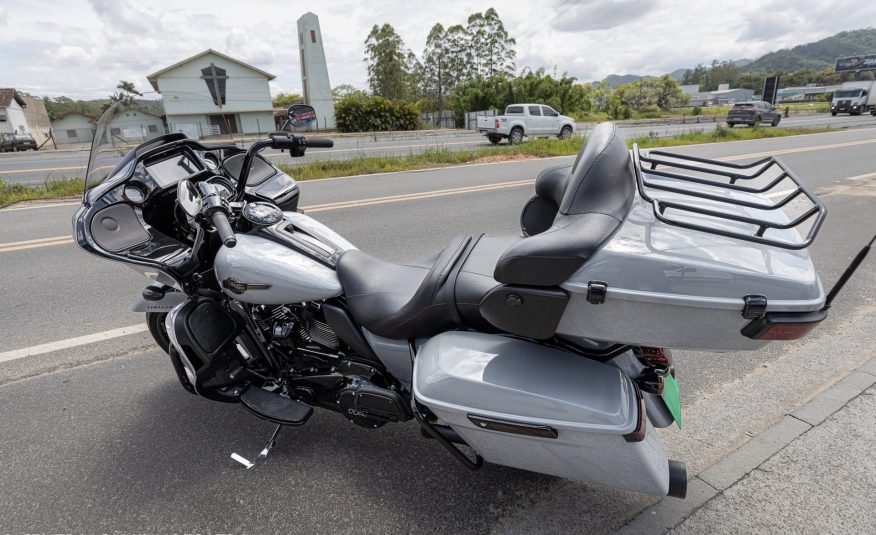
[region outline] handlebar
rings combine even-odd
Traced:
[[[267,147],[281,150],[288,149],[292,157],[302,157],[308,147],[321,148],[333,148],[333,140],[326,138],[308,138],[287,132],[279,131],[269,134],[269,139],[259,140],[252,144],[247,151],[243,160],[240,173],[238,178],[236,191],[232,200],[237,201],[243,200],[250,170],[257,153]]]
[[[202,200],[205,214],[210,220],[217,232],[222,242],[226,247],[231,248],[236,246],[237,240],[233,229],[228,219],[227,208],[222,198],[213,185],[205,182],[201,182],[196,184],[202,195]]]
[[[222,242],[226,247],[231,248],[235,247],[237,242],[236,237],[227,216],[224,211],[220,209],[215,209],[210,215],[211,220]]]

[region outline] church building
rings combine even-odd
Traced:
[[[167,125],[170,132],[182,132],[194,139],[214,135],[267,133],[275,129],[268,81],[275,79],[274,75],[218,52],[209,49],[196,55],[149,75],[147,79],[155,90],[161,93],[165,110]]]

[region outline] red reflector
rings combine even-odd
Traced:
[[[495,128],[499,129],[499,121],[497,118],[495,121]]]
[[[671,364],[672,360],[671,352],[669,349],[653,347],[640,347],[638,353],[640,360],[649,365],[654,365]]]
[[[818,325],[818,321],[814,323],[780,324],[780,323],[769,325],[765,330],[754,337],[755,339],[766,340],[794,340],[802,338],[810,333]]]

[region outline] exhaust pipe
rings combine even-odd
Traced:
[[[686,497],[687,486],[688,482],[686,466],[683,462],[675,460],[668,460],[669,474],[669,486],[667,496],[683,499]]]

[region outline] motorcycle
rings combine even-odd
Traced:
[[[73,219],[75,240],[84,251],[131,266],[153,279],[136,304],[185,391],[219,402],[236,403],[278,427],[254,462],[233,453],[232,457],[248,468],[264,463],[282,427],[305,425],[315,407],[338,412],[355,425],[370,428],[416,420],[422,433],[474,471],[487,462],[653,495],[685,497],[687,477],[683,462],[668,459],[655,429],[681,423],[678,384],[670,347],[720,351],[759,349],[771,341],[801,339],[822,321],[841,283],[826,296],[807,251],[827,214],[823,203],[775,157],[741,165],[658,151],[629,150],[611,122],[593,128],[573,165],[549,167],[537,177],[534,197],[521,209],[521,234],[456,236],[445,249],[428,258],[397,265],[368,255],[320,222],[297,210],[296,182],[259,153],[268,147],[301,158],[309,148],[331,148],[332,141],[281,130],[242,149],[226,145],[211,146],[174,132],[135,145],[113,134],[110,125],[127,107],[117,103],[100,118],[90,157],[82,205]],[[289,109],[289,123],[296,124],[314,110],[300,104]]]

